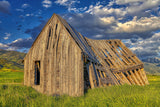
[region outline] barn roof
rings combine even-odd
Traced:
[[[68,32],[69,32],[72,37],[76,42],[84,53],[85,54],[93,61],[97,63],[99,63],[99,62],[95,54],[92,50],[90,45],[88,43],[85,37],[75,30],[72,26],[59,16],[57,15],[56,15],[58,18],[62,23],[65,27]]]

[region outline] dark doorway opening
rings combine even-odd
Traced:
[[[34,84],[36,85],[40,85],[40,61],[35,61],[35,75]]]
[[[89,89],[91,88],[89,80],[89,64],[88,64],[84,62],[84,92],[86,93],[88,90]]]

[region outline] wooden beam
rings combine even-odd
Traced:
[[[144,85],[144,84],[141,78],[140,77],[140,76],[137,71],[138,70],[134,70],[135,77],[136,77],[140,84],[140,85]]]
[[[121,72],[119,73],[118,73],[125,83],[131,85],[131,84],[125,75]]]
[[[131,84],[135,85],[135,83],[129,73],[126,71],[125,73],[127,74],[127,78],[130,82]]]
[[[137,79],[134,74],[132,70],[128,71],[131,73],[131,76],[135,83],[135,84],[140,85],[139,81]]]

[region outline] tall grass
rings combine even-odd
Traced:
[[[14,72],[10,70],[6,71],[0,71],[0,84],[8,84],[6,83],[10,84],[13,83],[11,84],[17,83],[15,84],[19,83],[22,83],[23,81],[23,74],[25,73],[18,71]]]
[[[61,96],[57,97],[49,96],[36,92],[35,90],[30,87],[28,87],[20,85],[0,85],[0,106],[9,107],[13,106],[18,107],[52,107],[50,106],[57,107],[104,107],[108,106],[109,107],[135,107],[140,106],[144,107],[148,106],[153,107],[157,106],[158,107],[160,104],[160,76],[148,76],[149,81],[151,85],[141,86],[134,85],[130,86],[128,85],[118,86],[114,86],[97,88],[88,90],[88,91],[84,96],[78,97]]]

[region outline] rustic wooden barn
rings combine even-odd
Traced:
[[[47,23],[36,39],[28,53],[24,59],[24,85],[30,86],[34,88],[39,92],[51,95],[59,95],[66,94],[72,96],[78,96],[83,95],[85,91],[90,88],[113,85],[131,84],[142,85],[149,84],[144,70],[143,63],[119,40],[95,40],[89,39],[83,36],[78,32],[70,25],[63,19],[59,15],[54,14]]]

